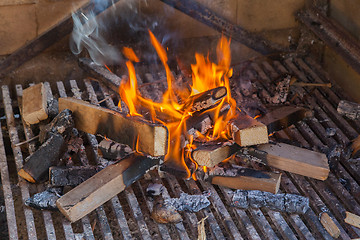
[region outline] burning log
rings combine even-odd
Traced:
[[[100,166],[74,166],[72,167],[50,167],[49,170],[49,180],[51,185],[56,187],[65,186],[76,186],[87,180],[98,172],[104,168]]]
[[[217,166],[214,168],[209,170],[208,174],[212,184],[218,185],[235,189],[252,190],[258,190],[265,191],[273,193],[277,193],[280,186],[281,174],[260,171],[256,170],[235,165],[228,166],[228,163],[227,166]]]
[[[340,235],[340,230],[329,215],[325,212],[323,212],[322,214],[321,212],[320,221],[321,223],[330,235],[334,238],[338,238]]]
[[[66,108],[72,110],[75,122],[76,128],[82,131],[92,134],[100,134],[109,138],[117,142],[129,145],[132,149],[136,149],[141,152],[154,156],[161,156],[165,155],[167,151],[168,131],[166,127],[162,125],[148,122],[139,118],[133,117],[128,117],[118,112],[93,105],[84,101],[71,98],[59,98],[59,110],[66,109]]]
[[[274,194],[255,190],[253,191],[247,191],[237,190],[233,196],[232,202],[232,206],[240,208],[257,208],[266,207],[272,210],[290,213],[305,214],[309,207],[309,199],[305,197],[299,195],[291,194]]]
[[[300,107],[288,106],[285,106],[277,108],[276,109],[267,113],[263,116],[257,119],[257,120],[261,122],[267,126],[268,134],[270,134],[288,127],[295,123],[313,115],[311,111],[307,109]]]
[[[344,219],[345,223],[349,224],[355,227],[360,228],[360,216],[357,215],[349,212],[347,210],[346,213],[346,218]]]
[[[338,105],[337,110],[338,113],[347,117],[350,119],[354,120],[359,119],[360,115],[360,104],[344,100],[341,100]]]
[[[57,200],[56,205],[69,221],[74,222],[80,219],[122,191],[127,187],[144,175],[147,170],[159,163],[159,158],[153,158],[147,157],[137,154],[133,154],[117,163],[107,167],[73,189]]]
[[[226,96],[227,92],[226,88],[224,87],[216,87],[218,88],[211,89],[207,91],[194,95],[188,98],[183,107],[183,109],[185,109],[189,112],[203,111],[214,107],[218,104],[219,104],[222,99]]]
[[[22,117],[25,122],[29,125],[39,123],[39,122],[48,118],[47,99],[47,92],[43,83],[40,83],[29,87],[23,91],[22,104],[23,109],[22,110]]]
[[[39,149],[31,155],[25,159],[25,163],[22,169],[19,170],[18,175],[30,182],[33,183],[41,181],[48,172],[48,169],[52,166],[57,165],[61,156],[66,148],[65,140],[64,137],[58,134],[54,134],[44,143],[43,143]]]
[[[301,148],[283,143],[277,143],[275,144],[266,144],[257,146],[257,148],[250,148],[241,150],[242,153],[246,155],[250,155],[258,159],[266,165],[293,173],[321,180],[326,180],[329,174],[329,169],[328,160],[325,154],[320,153]]]
[[[204,144],[198,147],[192,151],[192,157],[200,166],[213,167],[219,163],[232,156],[239,148],[240,147],[236,144],[226,143],[220,144]]]
[[[110,140],[104,139],[99,143],[98,148],[99,151],[101,156],[107,159],[120,159],[132,153],[133,153],[133,151],[129,146],[112,141]]]
[[[236,118],[230,121],[229,125],[232,138],[238,145],[243,147],[246,146],[268,143],[269,139],[268,138],[268,131],[266,125],[263,124],[254,119],[242,112],[239,112]]]
[[[62,190],[59,188],[50,188],[42,192],[38,193],[37,193],[25,201],[25,205],[36,209],[43,210],[57,210],[56,202],[60,197],[61,192],[62,194]]]

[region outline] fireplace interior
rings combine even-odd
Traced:
[[[0,106],[0,239],[334,239],[360,239],[360,164],[359,153],[360,111],[358,87],[360,83],[360,46],[357,35],[360,24],[348,1],[301,1],[283,0],[277,3],[270,1],[141,0],[137,1],[64,1],[24,0],[0,2],[0,13],[9,24],[0,24],[0,75],[1,83]],[[31,123],[24,106],[27,90],[38,85],[48,109],[44,120]],[[202,59],[196,52],[204,55],[203,60],[215,69],[214,74],[220,74],[219,83],[197,92],[194,77],[197,68],[194,64]],[[64,109],[73,110],[68,124],[50,120]],[[66,143],[66,150],[56,143],[58,136]],[[57,151],[63,153],[56,163],[49,157],[56,158]],[[160,102],[168,95],[169,108]],[[38,193],[47,193],[56,199],[51,204],[50,197]],[[216,123],[223,127],[216,136]],[[28,19],[35,12],[35,24]],[[176,96],[166,92],[172,86]],[[182,161],[168,161],[179,155]],[[13,17],[15,13],[23,13],[19,19]],[[16,29],[22,20],[26,24]],[[47,142],[52,148],[45,151]],[[49,103],[57,106],[50,110]],[[207,75],[199,70],[199,76]],[[45,175],[39,172],[44,167]]]

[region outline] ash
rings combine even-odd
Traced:
[[[43,210],[41,209],[50,210],[57,210],[56,201],[61,197],[60,192],[62,191],[58,188],[50,188],[42,192],[36,194],[29,198],[25,201],[25,205],[33,208]]]
[[[210,204],[210,200],[209,202],[208,198],[210,195],[210,193],[205,193],[201,195],[190,195],[185,193],[181,193],[179,198],[173,198],[165,199],[165,204],[168,204],[174,206],[177,211],[182,211],[197,212],[209,206]]]

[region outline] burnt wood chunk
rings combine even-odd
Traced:
[[[239,148],[240,147],[236,144],[227,143],[223,144],[204,144],[198,147],[192,151],[192,157],[200,166],[213,167],[219,163],[232,156]]]
[[[21,177],[32,183],[38,182],[44,179],[50,167],[55,165],[59,162],[60,158],[64,152],[65,146],[65,141],[62,135],[57,134],[53,134],[46,142],[42,144],[38,150],[31,155],[25,159],[25,163],[22,169],[18,173]]]
[[[250,190],[256,190],[265,191],[273,193],[277,193],[280,187],[281,175],[277,173],[265,172],[243,167],[232,165],[232,169],[227,167],[223,169],[215,166],[215,170],[210,171],[209,174],[212,184],[214,184],[226,187],[235,189]]]
[[[97,166],[84,166],[62,167],[58,167],[54,166],[49,168],[49,180],[51,185],[56,187],[65,186],[76,186],[85,181],[94,175],[98,172],[103,169],[103,167]]]
[[[346,218],[344,219],[345,223],[349,224],[355,227],[360,228],[360,216],[357,215],[349,212],[347,210],[346,213]]]
[[[231,134],[233,139],[238,145],[243,147],[246,146],[256,145],[261,144],[268,143],[269,139],[268,138],[268,131],[266,125],[252,118],[246,114],[242,112],[238,112],[238,113],[235,119],[231,120],[229,126]]]
[[[53,134],[59,134],[64,136],[69,134],[68,133],[74,128],[74,120],[73,120],[71,111],[69,109],[65,109],[59,113],[50,123],[40,129],[40,142],[44,142],[47,138]]]
[[[91,134],[100,134],[116,142],[117,142],[129,145],[132,149],[136,149],[152,156],[163,156],[167,153],[168,131],[166,127],[162,125],[148,122],[139,118],[126,116],[118,112],[97,106],[96,106],[84,101],[72,98],[59,98],[59,110],[70,109],[73,113],[75,125],[77,129]]]
[[[360,104],[352,102],[345,100],[341,100],[338,105],[337,110],[338,113],[345,116],[350,119],[355,120],[360,118]]]
[[[133,151],[129,146],[112,141],[111,140],[103,139],[99,144],[98,146],[99,154],[103,157],[107,159],[121,159],[126,156],[132,153],[133,153]]]
[[[226,96],[227,92],[226,88],[224,87],[216,87],[218,88],[211,89],[209,90],[189,97],[184,104],[183,109],[190,112],[203,111],[214,107]]]
[[[48,118],[47,101],[47,92],[43,83],[40,83],[33,86],[31,86],[27,88],[23,91],[22,104],[22,117],[25,122],[29,125],[39,123],[39,122]]]
[[[340,235],[340,230],[332,219],[328,214],[329,213],[324,212],[322,213],[321,214],[320,221],[321,223],[330,235],[334,238],[338,238]]]
[[[156,159],[136,154],[134,154],[121,161],[107,167],[62,196],[56,203],[59,209],[69,221],[74,222],[80,219],[119,193],[129,186],[145,174],[147,170],[159,163],[159,159]]]
[[[60,197],[62,193],[62,189],[60,188],[50,188],[42,192],[34,194],[33,196],[27,199],[26,198],[25,205],[31,207],[32,207],[36,209],[43,210],[57,210],[56,202]]]
[[[257,150],[251,149],[249,150],[249,154],[262,160],[265,165],[276,168],[293,173],[321,180],[326,180],[329,174],[329,167],[328,160],[325,154],[290,145],[283,143],[277,143],[275,144],[265,144],[257,146]]]
[[[309,207],[309,199],[305,197],[299,195],[293,194],[273,194],[268,192],[264,192],[255,190],[253,191],[249,191],[237,190],[233,196],[232,202],[232,206],[240,208],[260,208],[265,207],[272,210],[282,212],[302,214],[305,214]]]
[[[263,116],[256,119],[267,126],[268,134],[271,134],[286,128],[307,117],[311,117],[313,113],[309,110],[301,107],[289,106],[283,106],[268,112]]]

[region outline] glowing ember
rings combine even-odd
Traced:
[[[174,78],[167,63],[168,59],[165,50],[158,41],[151,31],[149,31],[150,39],[161,61],[165,68],[168,88],[166,92],[163,94],[161,103],[154,102],[141,96],[138,90],[136,75],[134,66],[132,62],[138,62],[139,60],[132,49],[128,48],[123,49],[124,55],[130,60],[126,62],[129,74],[129,78],[122,81],[119,91],[121,98],[129,108],[129,115],[134,116],[142,116],[139,112],[138,108],[147,109],[151,114],[152,120],[163,123],[169,129],[169,137],[168,152],[165,158],[165,162],[182,169],[185,169],[189,178],[191,174],[185,163],[185,159],[189,159],[194,162],[197,168],[197,163],[191,159],[191,150],[197,147],[193,144],[193,137],[188,135],[186,125],[186,120],[193,115],[189,108],[185,106],[185,103],[189,104],[189,97],[218,87],[225,87],[227,91],[227,95],[216,106],[203,112],[205,113],[212,112],[213,120],[214,124],[212,130],[204,135],[199,134],[198,138],[213,141],[219,139],[229,139],[229,135],[227,131],[227,124],[231,119],[235,117],[236,105],[235,100],[231,97],[231,93],[229,85],[229,79],[232,75],[232,70],[230,67],[231,58],[230,53],[230,40],[224,37],[221,38],[217,46],[217,52],[218,64],[214,63],[200,54],[195,54],[196,64],[191,65],[192,71],[191,93],[186,89],[182,90],[174,89]],[[221,111],[227,107],[227,111]],[[169,116],[165,120],[164,116]]]

